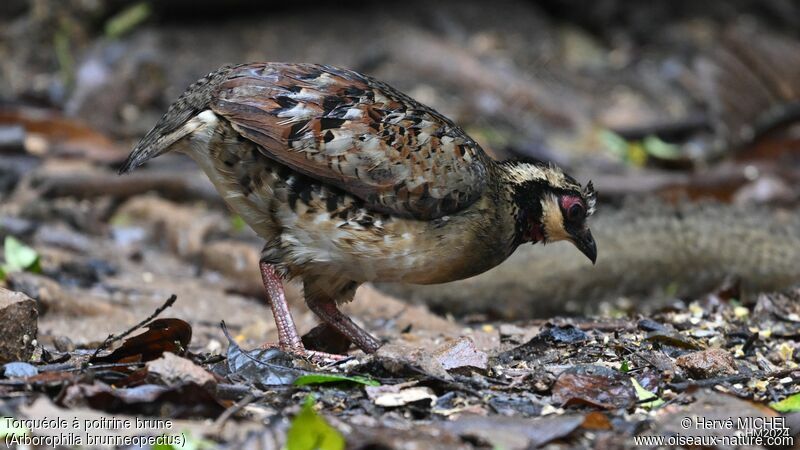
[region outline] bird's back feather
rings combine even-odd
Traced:
[[[265,155],[305,175],[340,188],[363,200],[373,209],[391,214],[422,219],[431,219],[454,213],[474,203],[486,190],[491,161],[479,146],[452,122],[440,114],[382,83],[352,71],[322,65],[267,63],[238,66],[215,88],[209,109],[230,122],[241,135],[258,144]]]

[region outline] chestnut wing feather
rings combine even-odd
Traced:
[[[364,200],[369,207],[384,212],[421,219],[432,219],[453,213],[470,205],[480,197],[486,188],[490,159],[477,144],[450,120],[387,85],[355,72],[328,66],[267,63],[235,67],[226,79],[219,84],[212,95],[211,110],[229,121],[242,136],[257,143],[267,156],[303,174],[335,186]]]

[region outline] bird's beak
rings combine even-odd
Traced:
[[[574,244],[594,265],[597,257],[597,251],[596,244],[589,229],[586,228],[572,235]]]

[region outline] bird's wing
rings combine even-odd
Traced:
[[[268,63],[244,65],[234,68],[226,79],[219,84],[212,95],[211,110],[229,121],[240,134],[258,144],[267,156],[301,173],[337,187],[362,199],[372,208],[389,213],[421,219],[431,219],[454,213],[476,201],[486,188],[490,159],[477,144],[450,120],[387,85],[352,71],[321,65]]]

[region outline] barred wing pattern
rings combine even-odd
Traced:
[[[236,66],[213,91],[210,109],[229,121],[242,136],[257,143],[267,156],[305,175],[337,187],[361,199],[370,207],[382,212],[419,219],[432,219],[456,212],[475,202],[484,192],[492,161],[475,142],[447,118],[385,84],[353,71],[322,65],[266,63]]]

